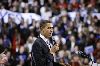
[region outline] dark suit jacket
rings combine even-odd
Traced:
[[[32,47],[32,66],[53,66],[53,56],[54,55],[50,54],[50,51],[46,43],[42,38],[38,37],[34,43]]]

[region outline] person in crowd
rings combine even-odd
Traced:
[[[2,65],[5,66],[3,65],[7,62],[8,58],[6,54],[4,53],[6,52],[5,48],[1,45],[0,46],[0,66]]]

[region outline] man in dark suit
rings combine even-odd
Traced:
[[[59,45],[58,44],[54,44],[50,43],[49,38],[53,37],[52,36],[53,30],[53,26],[51,22],[46,20],[43,20],[40,24],[40,35],[39,36],[35,41],[32,47],[32,66],[55,66],[53,65],[54,59],[53,54],[54,56],[55,52],[59,50]]]

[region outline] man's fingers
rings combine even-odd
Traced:
[[[59,44],[55,44],[54,47],[54,48],[56,51],[59,50]]]
[[[58,46],[59,48],[59,44],[55,44],[54,46]]]
[[[56,45],[59,47],[59,44]]]

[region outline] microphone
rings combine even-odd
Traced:
[[[54,46],[56,43],[56,42],[53,36],[52,38],[51,36],[50,41]]]
[[[84,52],[80,51],[78,51],[74,52],[81,57],[86,58],[87,58],[90,60],[88,61],[92,61],[91,57]]]
[[[52,38],[52,41],[55,46],[56,42],[54,38]]]

